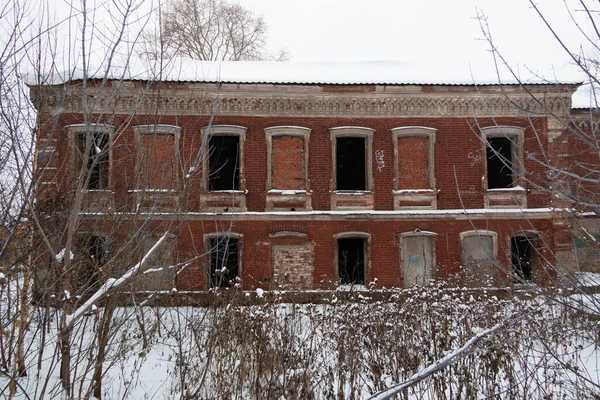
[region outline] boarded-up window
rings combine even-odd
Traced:
[[[493,235],[475,234],[463,237],[462,243],[463,249],[462,253],[463,265],[463,272],[464,284],[471,287],[492,286],[494,281],[495,259]]]
[[[430,189],[429,168],[429,136],[406,136],[398,138],[398,159],[399,189]]]
[[[136,289],[143,291],[171,290],[174,286],[174,280],[175,272],[173,268],[169,268],[174,264],[174,239],[168,238],[161,243],[150,256],[142,267],[140,274],[135,280]],[[161,236],[154,234],[149,234],[141,240],[140,253],[140,257],[145,256],[148,252],[157,242]]]
[[[304,164],[305,160],[304,150],[305,148],[304,137],[283,135],[281,136],[273,136],[272,141],[272,162],[271,166],[272,182],[273,189],[296,190],[302,190],[306,188],[304,174],[305,168]]]
[[[175,185],[176,162],[175,135],[165,134],[153,134],[145,134],[141,136],[140,145],[141,160],[140,161],[140,172],[142,175],[141,183],[141,188],[154,189],[173,189]]]
[[[404,286],[408,287],[416,285],[426,285],[431,279],[434,266],[433,236],[417,235],[415,236],[407,236],[402,239],[403,272]]]
[[[273,246],[273,275],[275,284],[282,288],[305,289],[311,289],[313,285],[313,257],[311,244],[303,245],[279,245]]]
[[[238,277],[239,266],[238,245],[239,239],[227,236],[213,238],[209,240],[210,250],[210,288],[226,288],[234,286]]]
[[[77,135],[76,139],[78,152],[77,162],[78,172],[82,168],[86,168],[84,179],[87,179],[87,189],[92,190],[102,190],[108,188],[109,180],[110,163],[109,140],[109,133],[105,131],[91,131],[83,133]]]

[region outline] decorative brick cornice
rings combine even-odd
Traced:
[[[337,92],[327,91],[321,86],[286,85],[234,84],[213,85],[209,84],[180,83],[175,87],[150,89],[138,85],[124,84],[103,87],[91,86],[87,91],[89,109],[93,112],[135,114],[193,115],[254,116],[292,117],[358,117],[369,118],[392,117],[455,117],[516,116],[531,114],[562,114],[570,108],[574,85],[535,85],[527,88],[527,94],[518,86],[498,87],[494,86],[481,88],[473,86],[439,87],[403,86],[378,86],[372,92]],[[45,86],[40,90],[32,87],[32,99],[41,101],[41,109],[48,112],[83,113],[81,87],[71,86],[66,89],[56,86]]]

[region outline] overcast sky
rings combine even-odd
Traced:
[[[285,48],[290,52],[293,61],[356,61],[393,60],[442,68],[472,69],[475,75],[488,75],[494,68],[488,42],[484,41],[477,15],[478,11],[486,15],[495,43],[507,60],[524,74],[528,74],[527,69],[564,80],[577,79],[576,70],[532,8],[528,0],[322,0],[242,0],[238,2],[264,16],[269,28],[270,45],[272,49]],[[568,43],[577,47],[580,40],[571,21],[563,0],[538,0],[546,16]]]

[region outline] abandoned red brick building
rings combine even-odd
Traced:
[[[555,207],[557,202],[548,167],[564,154],[560,138],[565,136],[572,95],[578,84],[483,84],[415,78],[389,68],[330,69],[325,65],[298,73],[298,65],[282,63],[197,63],[195,73],[157,80],[148,76],[100,77],[83,82],[79,76],[30,88],[40,113],[36,164],[39,174],[37,203],[53,216],[55,249],[64,248],[67,232],[65,225],[75,206],[78,220],[71,257],[85,265],[83,277],[116,270],[123,261],[137,260],[165,230],[172,234],[168,244],[148,264],[177,266],[142,278],[139,289],[205,290],[239,283],[242,288],[329,288],[349,283],[398,288],[437,279],[453,279],[459,284],[475,286],[503,286],[532,281],[542,283],[553,280],[572,250],[572,234]]]

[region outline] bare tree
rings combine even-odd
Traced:
[[[262,16],[257,14],[241,5],[229,3],[224,0],[178,0],[167,3],[162,13],[159,12],[159,20],[157,32],[147,35],[148,53],[153,57],[160,55],[179,55],[199,60],[212,61],[272,60],[285,61],[290,58],[286,51],[281,50],[275,54],[270,54],[267,48],[267,25]]]

